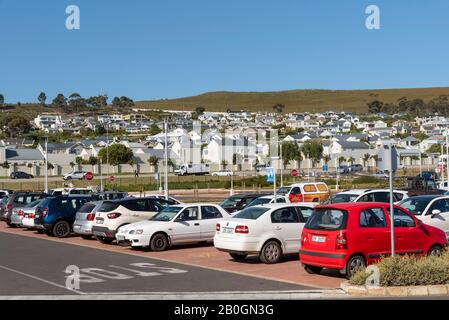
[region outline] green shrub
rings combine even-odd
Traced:
[[[381,183],[383,182],[379,179],[375,177],[371,176],[360,176],[353,179],[352,184],[356,185],[359,184],[374,184]]]
[[[380,276],[380,286],[405,286],[430,285],[449,284],[449,253],[446,252],[439,257],[433,256],[426,257],[406,256],[385,257],[375,265],[379,268]],[[358,272],[351,278],[350,283],[354,285],[364,285],[369,275],[363,269]]]

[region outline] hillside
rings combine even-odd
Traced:
[[[363,113],[367,111],[366,103],[375,99],[378,99],[385,102],[395,102],[400,98],[405,97],[409,99],[421,98],[426,101],[441,95],[449,95],[449,87],[443,87],[441,88],[423,88],[401,89],[369,90],[297,90],[274,92],[212,92],[190,97],[174,99],[170,99],[146,101],[140,101],[135,104],[139,107],[167,110],[193,110],[199,106],[205,107],[207,111],[225,111],[228,109],[235,110],[264,111],[273,111],[272,107],[277,103],[286,105],[284,112],[301,112],[305,111],[314,112],[319,112],[331,110],[338,111],[338,110],[351,111],[359,113]]]

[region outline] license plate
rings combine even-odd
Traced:
[[[118,241],[124,241],[125,240],[125,236],[121,235],[117,235],[116,237]]]
[[[326,237],[324,236],[312,236],[312,241],[315,242],[322,243],[326,242]]]
[[[103,224],[104,220],[96,220],[96,223],[99,224]]]
[[[233,233],[233,228],[223,228],[223,233]]]

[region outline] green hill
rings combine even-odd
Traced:
[[[367,111],[367,102],[377,99],[386,102],[394,102],[403,97],[410,99],[419,98],[428,101],[441,95],[449,95],[449,87],[442,87],[439,88],[384,89],[378,90],[296,90],[273,92],[214,92],[206,93],[196,96],[174,99],[169,99],[145,101],[140,101],[136,103],[137,107],[166,110],[193,110],[199,106],[205,107],[207,111],[245,110],[252,111],[273,111],[273,105],[280,103],[285,105],[284,112],[321,112],[331,110],[337,111],[341,110],[362,113]]]

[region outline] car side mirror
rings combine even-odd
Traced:
[[[437,209],[433,209],[435,210],[432,210],[431,214],[431,218],[435,218],[437,216],[441,213],[441,211]]]

